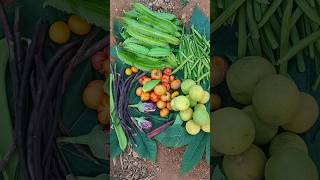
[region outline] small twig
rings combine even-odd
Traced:
[[[7,152],[4,156],[5,157],[1,160],[0,161],[0,172],[4,169],[13,155],[16,149],[16,144],[14,143],[12,143],[9,148]]]

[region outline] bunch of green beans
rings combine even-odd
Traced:
[[[306,0],[234,0],[231,4],[229,0],[215,0],[218,5],[215,9],[221,13],[212,22],[212,29],[216,30],[220,28],[224,25],[231,25],[237,22],[238,30],[238,58],[250,55],[261,56],[270,60],[274,65],[278,67],[279,73],[283,74],[287,74],[287,68],[289,60],[296,60],[297,68],[300,72],[306,72],[305,57],[308,57],[313,60],[317,75],[313,88],[314,90],[319,88],[320,84],[320,1]],[[238,18],[234,22],[234,17]]]
[[[191,33],[183,33],[181,37],[181,44],[180,44],[177,56],[178,67],[172,72],[174,74],[180,70],[183,72],[184,79],[191,79],[202,85],[206,84],[209,80],[210,76],[210,41],[209,41],[192,27],[191,28]]]

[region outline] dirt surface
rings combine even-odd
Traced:
[[[204,160],[188,174],[184,176],[180,175],[180,165],[185,148],[171,149],[166,148],[158,144],[157,162],[155,163],[150,162],[143,159],[139,158],[137,154],[131,150],[129,150],[116,160],[111,163],[111,171],[110,178],[113,180],[183,180],[210,180],[210,168]],[[188,22],[192,14],[192,9],[196,6],[200,7],[203,13],[208,17],[210,16],[210,0],[190,0],[188,4],[184,7],[181,5],[180,0],[111,0],[110,9],[111,21],[110,27],[112,27],[113,20],[122,16],[124,11],[130,9],[131,2],[140,2],[153,9],[154,10],[162,12],[169,12],[173,13],[184,22]],[[111,45],[115,44],[115,38],[111,35]],[[112,28],[110,30],[112,35]]]
[[[180,175],[179,171],[182,158],[185,148],[173,149],[169,149],[164,147],[158,143],[158,148],[157,159],[156,163],[152,163],[141,158],[139,158],[138,154],[134,152],[130,149],[119,158],[111,162],[110,178],[113,180],[210,180],[210,172],[209,167],[203,159],[198,166],[192,171],[184,176]]]

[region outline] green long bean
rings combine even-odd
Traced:
[[[309,35],[303,39],[298,43],[293,46],[285,55],[278,60],[277,64],[279,65],[283,63],[287,62],[291,59],[299,52],[305,48],[311,43],[313,43],[320,38],[320,30],[317,31]]]
[[[295,0],[296,3],[301,9],[308,17],[319,25],[320,25],[320,17],[316,9],[310,6],[306,0]]]
[[[293,4],[293,0],[288,0],[284,12],[282,20],[281,32],[280,45],[280,57],[283,57],[287,52],[289,48],[289,43],[290,31],[288,27],[289,27],[291,18],[290,20],[290,18],[292,13]],[[287,68],[288,64],[286,63],[284,63],[280,65],[280,67],[279,72],[282,74],[287,74]]]
[[[246,0],[235,0],[230,6],[225,9],[222,13],[212,24],[212,28],[217,29],[219,29],[221,26],[222,25],[237,11],[237,9],[241,7],[242,5]]]
[[[245,7],[243,6],[239,9],[238,20],[238,57],[240,58],[245,56],[246,55],[247,47],[247,33],[246,20]]]
[[[259,23],[258,22],[258,26],[259,28],[263,27],[266,22],[268,22],[269,18],[273,15],[278,8],[282,2],[282,0],[274,0],[272,4],[270,6],[268,10],[264,13],[263,17]]]
[[[297,62],[298,71],[301,72],[305,72],[306,68],[304,60],[303,53],[299,52],[296,56]],[[292,43],[292,44],[296,44],[299,43],[300,39],[298,31],[296,26],[294,26],[291,31],[291,37],[290,35]]]
[[[252,2],[254,1],[250,0],[247,0],[246,7],[247,14],[248,28],[250,30],[252,41],[254,48],[254,54],[259,55],[260,55],[262,51],[261,50],[260,39],[259,41],[260,35],[259,30],[256,22],[254,18],[253,6]]]

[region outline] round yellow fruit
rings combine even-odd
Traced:
[[[201,129],[205,132],[210,133],[210,124],[206,124],[208,125],[201,126]]]
[[[73,15],[71,16],[70,17],[68,21],[69,28],[70,28],[72,32],[78,35],[85,35],[89,33],[91,29],[91,25],[84,20],[79,17],[80,16]]]
[[[185,127],[187,132],[191,135],[195,135],[199,133],[200,131],[200,126],[199,126],[191,120],[189,120],[186,124],[186,125]]]
[[[70,30],[68,26],[65,22],[61,21],[56,21],[58,22],[53,23],[50,28],[49,31],[49,36],[52,41],[58,44],[63,44],[67,42],[69,40],[70,36]]]
[[[100,80],[93,80],[95,81],[91,81],[84,90],[83,95],[83,101],[86,106],[91,109],[96,110],[98,109],[100,103],[103,99],[104,95],[104,81]]]

